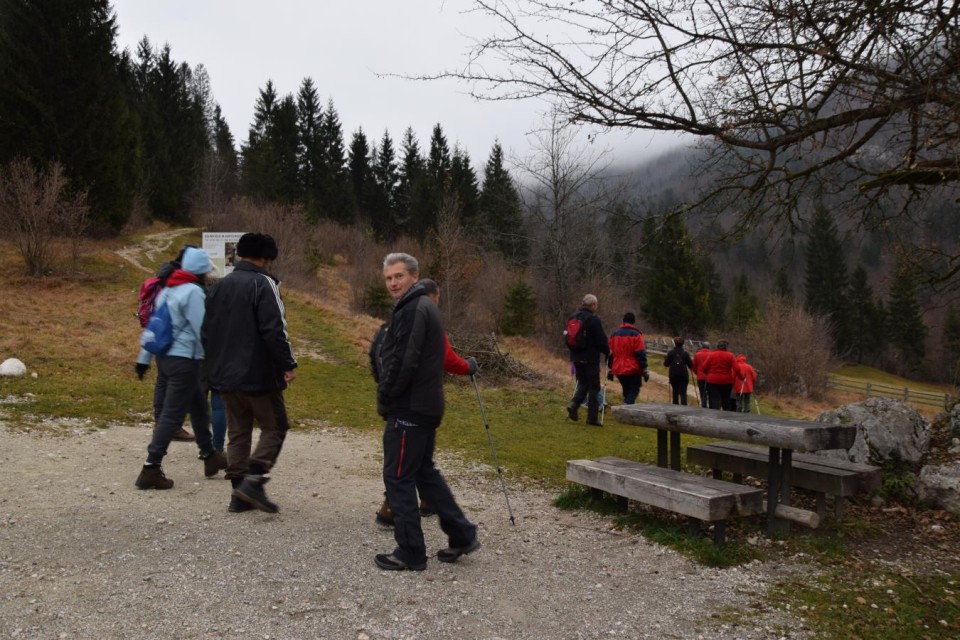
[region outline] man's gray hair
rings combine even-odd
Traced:
[[[407,271],[412,275],[418,275],[419,271],[419,265],[417,259],[410,255],[405,253],[389,253],[384,259],[383,264],[383,268],[399,263],[403,263]]]
[[[586,294],[582,300],[582,306],[590,306],[598,304],[598,300],[596,296],[592,294]]]

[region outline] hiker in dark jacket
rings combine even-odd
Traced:
[[[615,374],[621,384],[625,404],[634,404],[642,386],[642,380],[649,380],[646,351],[643,336],[639,329],[635,326],[636,320],[635,314],[631,312],[625,312],[621,326],[609,337],[609,355],[607,361],[607,379],[612,381]]]
[[[383,477],[389,503],[393,511],[396,548],[391,554],[376,554],[375,563],[384,570],[424,570],[427,558],[416,491],[434,508],[450,546],[438,552],[438,561],[450,563],[480,548],[475,525],[468,521],[433,460],[436,432],[444,414],[443,369],[445,354],[445,336],[438,308],[419,282],[419,267],[416,258],[404,253],[391,253],[384,260],[384,276],[388,292],[396,302],[390,322],[384,333],[376,365],[379,376],[377,396],[378,411],[386,421],[383,439],[384,452]]]
[[[666,354],[663,364],[668,370],[668,377],[672,392],[672,404],[687,405],[687,390],[689,383],[689,376],[688,371],[692,371],[694,367],[691,356],[683,347],[685,340],[681,337],[673,337],[674,348]]]
[[[583,348],[570,347],[570,359],[574,366],[577,383],[576,391],[567,406],[568,418],[574,421],[578,420],[578,409],[585,397],[587,401],[587,425],[600,426],[599,418],[600,369],[601,355],[608,357],[610,352],[607,338],[600,319],[596,314],[599,302],[594,294],[588,294],[583,297],[581,309],[576,313],[581,321],[582,330],[585,334],[585,342]]]
[[[289,425],[282,392],[296,376],[297,363],[288,338],[284,306],[280,295],[278,281],[265,270],[279,254],[272,236],[258,233],[246,233],[238,240],[236,251],[241,260],[230,273],[212,287],[207,297],[204,333],[210,387],[220,392],[227,413],[228,433],[228,466],[226,474],[234,487],[229,512],[244,512],[252,507],[271,513],[278,512],[278,506],[267,498],[263,488],[282,448]],[[254,449],[252,444],[254,421],[260,424],[261,434]]]

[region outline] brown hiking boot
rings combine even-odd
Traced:
[[[172,488],[174,484],[173,480],[166,477],[160,465],[148,466],[144,465],[135,483],[136,487],[141,490],[152,489],[164,490]]]
[[[203,459],[205,476],[210,477],[216,475],[219,471],[227,468],[228,464],[226,457],[221,453],[217,451],[214,451]]]
[[[394,526],[394,515],[387,501],[385,499],[382,505],[376,514],[375,520],[377,524],[388,527]]]
[[[183,427],[182,427],[175,431],[171,437],[172,440],[177,441],[192,442],[196,439],[192,434]]]

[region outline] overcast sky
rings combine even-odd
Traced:
[[[493,28],[476,14],[462,13],[471,4],[465,0],[270,0],[112,0],[119,27],[118,48],[134,51],[145,34],[156,48],[169,43],[173,59],[194,67],[202,62],[210,75],[214,96],[220,105],[238,145],[246,139],[259,90],[272,79],[279,94],[296,93],[304,77],[312,76],[323,102],[332,97],[342,122],[346,145],[355,129],[362,126],[370,141],[378,141],[388,129],[397,147],[407,126],[412,126],[423,148],[427,146],[433,125],[440,122],[451,146],[458,142],[469,152],[476,169],[482,167],[496,138],[510,157],[529,155],[528,133],[539,125],[546,104],[534,101],[498,103],[476,101],[467,94],[467,86],[451,81],[419,82],[384,76],[392,73],[405,74],[430,73],[463,65],[473,37],[479,37]],[[618,162],[652,156],[665,147],[641,136],[609,135],[599,143],[612,149]]]

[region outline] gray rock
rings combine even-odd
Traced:
[[[864,401],[843,406],[835,410],[822,413],[817,417],[817,421],[832,424],[856,425],[857,429],[856,441],[848,451],[836,450],[823,453],[831,457],[846,459],[854,462],[878,465],[893,459],[898,459],[911,464],[919,464],[930,448],[930,426],[920,413],[899,400],[884,398],[870,398]]]
[[[920,473],[916,487],[919,498],[937,508],[944,509],[954,514],[960,514],[960,462],[955,462],[951,464],[924,466]]]
[[[0,363],[0,376],[22,376],[26,374],[27,369],[24,363],[18,359],[14,358],[10,358]]]

